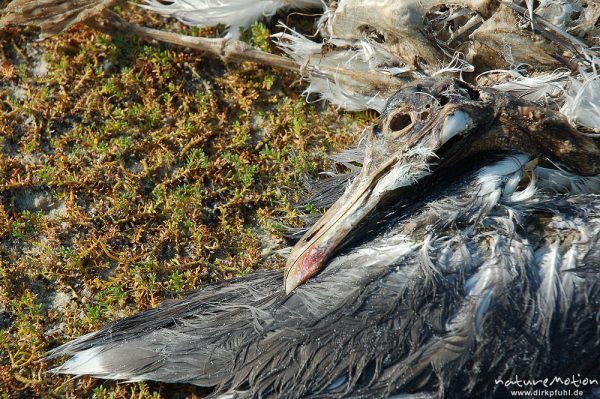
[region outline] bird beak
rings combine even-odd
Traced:
[[[319,271],[325,264],[342,242],[377,205],[380,201],[380,195],[373,192],[378,182],[396,161],[390,160],[376,173],[367,176],[363,173],[368,169],[363,167],[361,173],[346,191],[325,214],[302,238],[293,248],[286,265],[285,282],[285,289],[288,294]]]

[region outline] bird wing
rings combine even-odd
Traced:
[[[499,392],[503,387],[494,384],[494,378],[506,379],[514,375],[544,376],[582,373],[591,378],[600,377],[597,366],[600,356],[594,349],[600,337],[600,261],[600,199],[596,195],[544,194],[529,188],[514,193],[506,167],[496,164],[465,180],[432,195],[403,220],[392,222],[392,228],[334,258],[321,273],[286,297],[281,287],[281,271],[261,272],[202,289],[190,297],[127,318],[51,351],[52,356],[75,355],[55,372],[130,380],[154,380],[216,386],[218,392],[240,392],[249,397],[342,397],[350,395],[380,397],[403,393],[470,395],[479,392]],[[434,223],[436,227],[425,234],[417,229],[436,219],[451,219],[451,223]],[[458,215],[447,203],[461,201]],[[485,215],[475,214],[472,208],[485,209]],[[412,237],[427,237],[420,241]]]

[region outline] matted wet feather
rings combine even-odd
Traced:
[[[53,372],[130,381],[151,380],[214,387],[214,397],[384,397],[417,398],[507,397],[511,390],[496,381],[522,376],[534,379],[565,375],[600,380],[600,147],[595,136],[600,133],[600,2],[581,0],[504,1],[496,0],[301,0],[148,0],[141,6],[198,27],[226,25],[226,37],[205,39],[154,30],[128,23],[106,9],[116,1],[15,0],[4,11],[0,24],[38,25],[46,35],[56,33],[82,21],[106,32],[117,31],[203,50],[228,60],[249,60],[297,72],[306,82],[307,100],[323,99],[349,111],[373,109],[381,113],[378,123],[366,130],[357,147],[331,157],[345,169],[307,185],[308,200],[297,206],[306,212],[306,227],[291,232],[296,244],[290,252],[286,271],[264,271],[203,288],[192,295],[111,324],[52,350],[50,357],[70,356]],[[241,29],[290,9],[316,9],[315,35],[310,37],[282,24],[273,38],[283,55],[264,53],[236,40]],[[52,12],[48,18],[35,8],[42,5]],[[327,212],[317,219],[314,208]]]

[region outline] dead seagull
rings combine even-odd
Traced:
[[[315,196],[328,211],[303,235],[290,254],[285,271],[261,272],[201,289],[191,296],[121,320],[52,350],[50,357],[71,356],[53,372],[129,381],[152,380],[215,387],[214,397],[381,397],[422,398],[507,397],[520,377],[532,381],[559,378],[559,388],[576,379],[586,394],[597,394],[600,377],[600,147],[594,136],[600,132],[600,86],[598,52],[600,3],[594,1],[406,0],[344,0],[325,2],[313,0],[147,0],[144,7],[198,26],[228,25],[225,38],[190,37],[131,24],[108,10],[119,0],[14,0],[5,10],[0,25],[20,24],[40,26],[43,34],[55,34],[80,21],[110,34],[135,35],[205,51],[229,61],[249,60],[300,73],[307,81],[307,98],[319,97],[348,110],[374,109],[382,113],[378,123],[367,131],[367,144],[339,158],[362,166],[359,172],[328,181],[327,193]],[[322,15],[317,25],[320,41],[285,27],[274,37],[286,56],[261,52],[236,39],[239,29],[280,9],[321,8]]]
[[[600,149],[593,139],[580,134],[559,114],[491,89],[479,89],[455,80],[423,80],[400,91],[390,99],[378,123],[369,132],[362,170],[342,196],[297,244],[289,259],[283,288],[281,271],[260,272],[199,290],[190,297],[123,319],[53,350],[51,357],[73,356],[53,372],[130,381],[153,380],[215,387],[215,396],[248,397],[505,397],[509,392],[503,382],[522,375],[534,380],[557,376],[600,379],[600,204],[595,177],[600,171]],[[577,178],[581,182],[576,194],[568,183]]]

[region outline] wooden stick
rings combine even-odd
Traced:
[[[404,86],[406,81],[385,73],[375,72],[359,72],[342,68],[318,67],[311,65],[304,66],[287,57],[269,53],[260,50],[238,40],[225,38],[208,38],[183,35],[142,26],[125,21],[114,12],[106,10],[100,15],[85,22],[89,26],[110,35],[117,33],[125,35],[155,40],[201,51],[219,57],[225,62],[236,62],[249,61],[298,73],[304,76],[313,76],[335,80],[340,77],[346,77],[358,83],[363,83],[375,90],[381,89],[387,91],[396,90]]]

